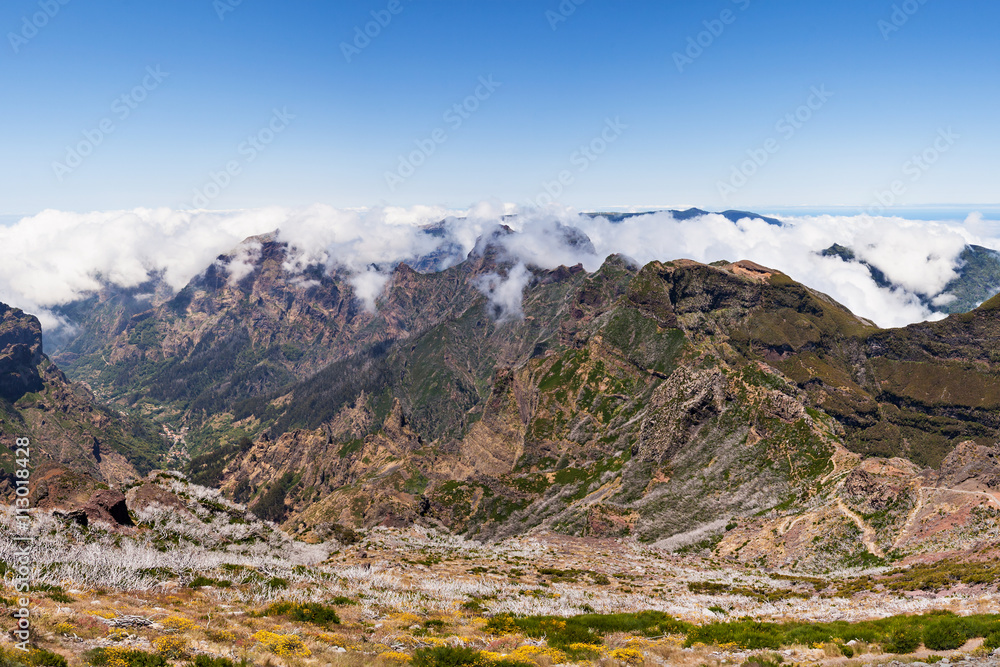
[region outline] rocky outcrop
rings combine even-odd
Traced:
[[[115,526],[133,526],[134,524],[130,516],[125,495],[120,492],[106,489],[97,491],[81,509],[86,513],[89,523],[100,522],[110,523]]]
[[[12,404],[28,393],[40,391],[45,385],[37,367],[42,363],[42,332],[38,319],[0,302],[0,397]]]
[[[668,462],[682,446],[693,438],[698,430],[707,420],[723,412],[726,396],[726,378],[719,370],[693,371],[681,366],[654,393],[649,406],[649,413],[642,425],[637,454],[642,460],[663,464]]]

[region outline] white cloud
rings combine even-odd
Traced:
[[[159,273],[170,287],[177,291],[223,254],[236,253],[228,268],[233,281],[247,275],[259,257],[259,243],[239,244],[248,237],[277,231],[277,237],[291,246],[286,269],[299,275],[311,263],[351,273],[355,292],[366,308],[374,308],[394,264],[426,256],[444,243],[450,247],[441,264],[451,264],[470,253],[478,240],[504,223],[518,233],[498,237],[514,267],[507,276],[485,276],[480,287],[503,318],[521,317],[520,297],[531,276],[528,267],[552,268],[580,263],[592,272],[612,253],[622,253],[640,262],[686,258],[702,261],[749,259],[784,272],[799,281],[828,294],[858,314],[888,327],[936,317],[920,300],[922,294],[943,304],[942,289],[955,274],[959,254],[967,242],[1000,248],[997,227],[971,215],[966,225],[861,216],[819,216],[787,218],[780,228],[752,218],[734,223],[716,214],[679,222],[666,212],[633,217],[617,224],[560,207],[526,211],[502,202],[488,201],[461,212],[436,207],[344,209],[318,205],[302,209],[273,208],[224,212],[147,209],[85,213],[46,211],[0,229],[0,300],[38,314],[47,328],[65,325],[47,309],[91,294],[103,281],[133,288]],[[835,242],[853,248],[859,258],[881,269],[900,289],[878,288],[863,265],[817,254]],[[425,234],[420,227],[441,222],[437,235]]]
[[[475,283],[476,287],[487,297],[490,307],[490,314],[500,323],[523,318],[522,304],[523,292],[532,279],[532,275],[523,262],[518,264],[508,271],[506,277],[494,272],[477,277]]]

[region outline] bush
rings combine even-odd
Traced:
[[[487,624],[486,629],[496,634],[510,634],[519,632],[534,638],[546,638],[548,646],[565,650],[570,644],[601,644],[605,635],[618,632],[634,633],[651,636],[686,632],[693,627],[662,612],[646,611],[637,613],[607,614],[584,614],[566,618],[553,616],[536,616],[518,617],[508,614],[502,614],[492,617]]]
[[[922,639],[920,629],[908,624],[896,627],[889,636],[889,641],[885,644],[884,648],[888,653],[905,654],[911,653],[919,647]]]
[[[168,663],[164,657],[137,650],[129,650],[119,647],[91,649],[83,654],[84,660],[95,667],[169,667]]]
[[[413,667],[471,667],[477,665],[481,660],[481,652],[467,647],[459,647],[441,646],[437,647],[419,649],[414,655],[412,663]]]
[[[929,650],[953,650],[962,646],[968,639],[961,618],[946,618],[928,624],[923,630],[923,643]]]
[[[284,658],[295,657],[308,657],[312,654],[298,635],[291,634],[283,635],[261,630],[251,636],[277,655]]]
[[[748,659],[741,667],[781,667],[784,658],[780,654],[772,654],[767,655],[755,656]]]
[[[44,649],[33,649],[28,652],[24,652],[16,649],[5,649],[0,646],[0,667],[67,667],[67,661],[63,656]]]
[[[694,628],[688,635],[684,645],[689,647],[698,641],[708,645],[733,644],[745,650],[769,649],[776,650],[782,645],[781,634],[776,624],[751,621],[741,621],[729,623],[714,623]]]
[[[175,636],[162,636],[153,640],[152,643],[158,654],[168,659],[178,659],[186,656],[188,648],[188,642],[186,638]]]
[[[296,621],[307,622],[320,626],[327,627],[332,624],[339,624],[340,620],[334,608],[320,603],[302,603],[280,602],[269,605],[263,612],[263,616],[274,616],[285,615]]]
[[[189,664],[193,667],[247,667],[251,664],[244,657],[238,664],[229,659],[224,657],[213,657],[208,655],[200,654],[195,657],[193,661]]]
[[[852,647],[844,645],[840,647],[841,654],[846,658],[852,658],[854,655],[854,651]]]
[[[984,642],[984,646],[990,649],[995,649],[1000,648],[1000,629],[987,635]]]

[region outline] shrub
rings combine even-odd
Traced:
[[[750,658],[745,662],[743,663],[742,667],[780,667],[783,661],[783,656],[776,654],[768,654],[770,655],[755,656]]]
[[[163,636],[153,640],[152,644],[157,653],[162,656],[169,659],[178,659],[186,656],[188,647],[188,642],[185,638],[176,636]]]
[[[280,657],[307,657],[312,654],[309,650],[298,636],[293,634],[283,635],[261,630],[254,634],[253,638],[265,646],[274,653]]]
[[[232,586],[232,582],[228,580],[218,580],[198,575],[189,583],[188,587],[193,588],[197,588],[207,586],[212,586],[222,588],[228,588]]]
[[[968,639],[961,618],[947,618],[932,622],[925,627],[923,633],[923,643],[929,650],[953,650],[962,646]]]
[[[905,654],[911,653],[917,649],[921,642],[921,633],[919,628],[907,624],[898,626],[893,630],[889,636],[889,641],[885,644],[884,648],[888,653]]]
[[[189,664],[193,667],[247,667],[251,664],[244,657],[238,664],[229,659],[224,657],[214,657],[204,654],[200,654],[195,657],[193,661]]]
[[[26,652],[18,650],[6,650],[0,646],[0,667],[67,667],[67,662],[64,657],[51,651],[36,648]]]
[[[190,631],[195,628],[195,623],[190,619],[180,616],[170,616],[160,622],[166,632],[179,633]]]
[[[471,667],[477,665],[482,657],[480,652],[471,648],[463,647],[440,646],[439,647],[419,649],[413,657],[412,667]]]
[[[701,642],[708,645],[732,644],[746,650],[769,649],[778,649],[782,643],[780,633],[777,624],[752,621],[739,621],[730,623],[714,623],[695,628],[689,633],[684,644],[687,648],[697,642]]]
[[[840,647],[841,654],[847,658],[852,658],[854,655],[854,651],[852,647],[844,645]]]
[[[630,667],[640,667],[644,662],[644,658],[643,654],[640,650],[631,648],[620,648],[610,651],[609,656],[614,659]]]
[[[990,649],[995,649],[1000,648],[1000,630],[996,630],[987,635],[984,642],[984,646]]]
[[[169,667],[165,658],[160,655],[152,654],[137,650],[129,650],[122,647],[110,647],[89,650],[83,654],[83,660],[96,667]]]
[[[280,602],[269,605],[262,614],[268,616],[274,616],[285,615],[296,621],[313,623],[320,626],[327,627],[332,624],[339,624],[340,620],[334,608],[320,603],[302,603]]]

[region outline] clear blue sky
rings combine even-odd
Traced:
[[[349,63],[341,48],[391,0],[244,0],[220,16],[220,8],[237,0],[5,0],[0,7],[0,89],[4,92],[0,113],[0,214],[32,213],[45,208],[84,210],[148,206],[191,207],[212,173],[235,161],[239,174],[207,200],[209,209],[324,203],[340,206],[436,204],[459,207],[488,198],[523,203],[538,196],[542,184],[568,172],[559,201],[579,208],[689,204],[705,207],[864,206],[896,179],[906,181],[898,205],[995,203],[999,200],[1000,4],[993,0],[908,0],[915,12],[892,33],[893,0],[719,0],[688,2],[586,0],[552,29],[560,0],[399,0],[401,9]],[[438,128],[445,138],[414,172],[391,190],[384,176]],[[733,167],[770,144],[766,163],[723,201],[718,183],[730,180]],[[89,141],[104,120],[114,128],[76,168],[57,177],[53,163],[67,163],[67,147]],[[501,84],[456,128],[444,115],[490,77]],[[295,115],[252,162],[244,141],[269,125],[275,108]],[[814,86],[833,92],[792,135],[775,123],[808,101]],[[916,179],[908,158],[933,146],[940,129],[958,135]],[[574,152],[600,136],[610,118],[628,126],[605,135],[616,139],[593,161]],[[679,71],[674,58],[706,29],[706,20],[721,34],[701,34],[705,48]],[[126,119],[119,98],[147,83]],[[158,67],[170,75],[158,83],[146,73]]]

